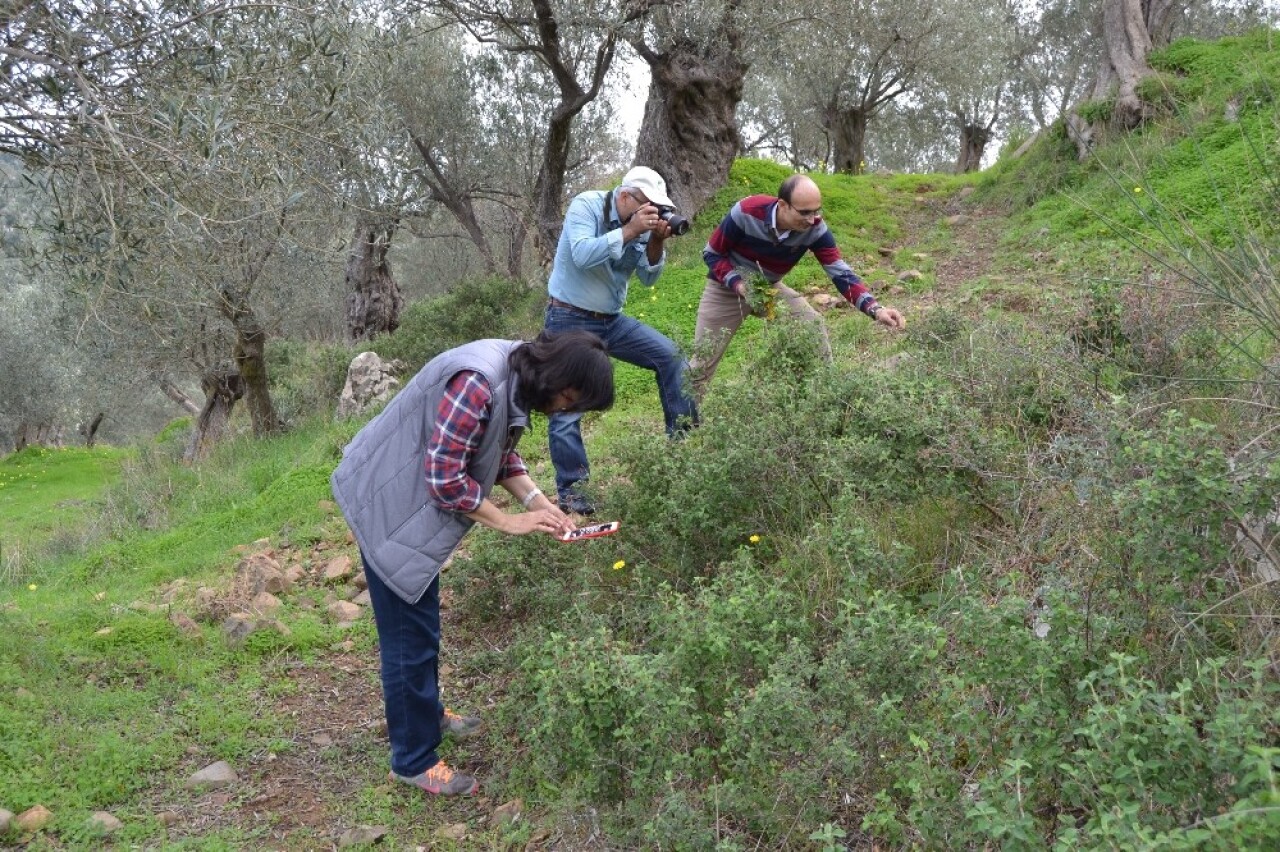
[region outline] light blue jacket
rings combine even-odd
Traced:
[[[610,314],[620,313],[626,300],[629,280],[633,273],[644,286],[653,286],[665,264],[665,253],[656,265],[650,265],[647,259],[648,231],[631,242],[624,242],[617,210],[617,191],[595,191],[580,193],[570,203],[558,244],[548,285],[549,296],[583,309]],[[609,223],[604,218],[604,201],[611,194]]]

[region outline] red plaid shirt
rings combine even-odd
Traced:
[[[468,474],[467,468],[472,456],[479,447],[488,424],[492,394],[490,386],[479,372],[462,371],[451,377],[439,406],[425,461],[425,474],[428,493],[433,505],[441,509],[466,514],[477,510],[484,498],[481,485]],[[528,473],[527,468],[519,455],[511,449],[504,459],[497,475],[497,482]]]

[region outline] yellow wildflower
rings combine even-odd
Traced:
[[[613,570],[617,571],[622,569],[626,564],[624,560],[617,560],[613,565]]]
[[[28,588],[30,591],[34,591],[38,589],[38,585],[34,583],[30,584],[29,584]]]
[[[749,541],[754,544],[759,542],[761,540],[761,536],[757,534],[754,534],[749,537]]]

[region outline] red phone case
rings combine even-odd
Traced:
[[[561,535],[559,539],[566,542],[578,541],[608,535],[616,532],[620,526],[620,522],[614,521],[610,522],[595,524],[579,528]]]

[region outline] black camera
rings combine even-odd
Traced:
[[[690,223],[688,219],[680,215],[674,207],[663,206],[659,206],[659,217],[668,224],[673,235],[678,236],[685,234],[690,229]]]

